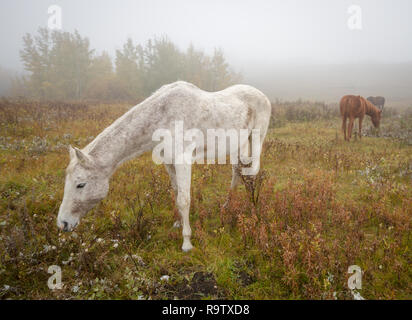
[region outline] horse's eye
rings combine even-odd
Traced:
[[[82,188],[87,184],[85,183],[81,183],[77,185],[77,188]]]

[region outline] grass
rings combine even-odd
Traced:
[[[124,164],[113,176],[108,197],[83,219],[75,233],[58,233],[55,220],[63,193],[64,171],[68,163],[67,144],[82,147],[128,108],[122,105],[93,105],[3,101],[0,106],[1,123],[0,134],[0,298],[7,299],[214,299],[353,299],[347,284],[349,265],[359,265],[363,271],[361,295],[367,299],[412,299],[411,243],[412,187],[411,162],[412,146],[404,139],[371,135],[349,143],[344,142],[339,130],[340,120],[329,112],[326,118],[307,119],[307,113],[299,111],[296,118],[290,111],[271,128],[266,139],[260,175],[251,188],[242,186],[233,194],[228,209],[221,208],[227,197],[231,176],[230,165],[195,165],[193,172],[191,218],[194,250],[187,254],[180,250],[182,241],[180,230],[171,228],[177,214],[173,201],[173,194],[164,167],[153,164],[150,154]],[[47,285],[51,264],[62,267],[62,290],[50,290]],[[384,118],[382,126],[410,131],[410,124],[395,116]],[[160,280],[163,275],[169,275],[169,280]]]

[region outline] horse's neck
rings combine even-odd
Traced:
[[[127,160],[140,155],[149,150],[153,147],[152,132],[147,126],[149,125],[146,120],[150,111],[150,106],[144,104],[134,107],[118,119],[101,133],[87,146],[84,149],[89,156],[103,167],[108,168],[108,171],[112,173],[120,164]]]
[[[366,110],[366,114],[370,116],[374,116],[377,112],[378,111],[370,102],[365,100]]]

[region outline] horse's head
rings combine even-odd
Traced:
[[[377,110],[371,117],[372,122],[375,128],[379,128],[380,124],[381,117],[382,111],[383,110],[378,109]]]
[[[57,226],[64,231],[72,231],[78,224],[83,216],[89,211],[100,201],[107,195],[109,188],[109,179],[107,173],[98,165],[85,153],[78,149],[70,147],[70,163],[66,170],[66,175],[63,200],[60,207],[57,219]]]

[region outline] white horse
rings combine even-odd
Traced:
[[[66,170],[66,176],[63,200],[60,207],[57,219],[57,226],[64,231],[72,231],[79,223],[82,217],[107,195],[109,188],[109,179],[119,165],[128,160],[139,156],[155,147],[158,142],[154,141],[153,134],[158,128],[168,129],[173,132],[172,125],[179,121],[183,121],[185,129],[196,128],[204,132],[209,128],[222,129],[246,129],[250,131],[257,129],[260,133],[260,141],[257,147],[258,155],[258,162],[253,164],[255,174],[259,171],[260,161],[260,153],[269,123],[271,108],[268,98],[258,90],[250,86],[244,85],[236,85],[217,92],[206,92],[187,82],[179,81],[162,87],[148,98],[139,104],[132,108],[97,136],[91,143],[81,150],[70,146],[70,163]],[[191,175],[191,163],[178,163],[173,161],[169,164],[164,164],[170,177],[172,187],[175,193],[177,206],[181,219],[177,225],[182,224],[183,243],[182,250],[187,251],[192,249],[189,219]],[[231,190],[238,185],[240,176],[237,163],[232,166],[232,177]],[[240,150],[250,150],[252,144],[248,139],[245,145],[239,145]]]

